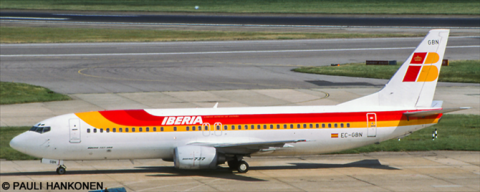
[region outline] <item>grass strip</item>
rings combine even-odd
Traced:
[[[21,153],[10,147],[9,143],[13,138],[14,137],[30,129],[30,127],[0,127],[0,159],[13,160],[34,160],[39,159],[22,153]]]
[[[340,154],[353,153],[380,152],[378,151],[418,151],[441,150],[472,151],[480,151],[480,115],[469,115],[447,114],[442,117],[441,122],[433,126],[422,129],[398,141],[398,139],[392,139],[381,143],[377,145],[371,145],[339,152]],[[438,138],[432,141],[432,133],[436,128],[438,131]]]
[[[46,88],[22,83],[4,82],[0,82],[0,104],[12,104],[32,102],[58,101],[61,100],[68,100],[71,98],[65,95],[56,93]]]
[[[424,36],[424,34],[368,34],[370,33],[346,34],[316,33],[294,33],[260,32],[199,31],[185,31],[163,30],[147,30],[125,29],[111,29],[81,28],[39,28],[17,27],[0,27],[1,34],[0,39],[0,43],[51,43],[74,42],[142,42],[165,41],[198,41],[221,40],[257,40],[300,39],[314,39],[337,38],[364,38],[387,37],[411,37]]]
[[[480,2],[475,0],[425,0],[421,1],[413,0],[270,0],[266,1],[252,0],[190,0],[186,1],[170,0],[145,0],[139,1],[125,0],[29,0],[2,0],[0,3],[0,9],[64,10],[110,11],[171,12],[195,12],[218,13],[296,13],[333,14],[409,14],[422,15],[426,14],[445,15],[478,15],[480,12]],[[194,8],[198,5],[198,9]]]
[[[475,151],[480,151],[480,115],[468,115],[446,114],[441,120],[439,124],[415,132],[399,141],[396,139],[389,140],[376,145],[371,145],[359,148],[339,152],[340,154],[351,153],[361,153],[383,151],[416,151],[439,150]],[[37,158],[29,156],[12,149],[9,145],[10,140],[17,135],[28,130],[30,127],[0,127],[0,159],[15,160],[28,160],[37,159]],[[432,141],[432,131],[438,128],[438,139]]]
[[[344,76],[355,77],[376,78],[381,79],[390,79],[393,75],[398,69],[402,65],[367,65],[364,63],[352,63],[348,64],[343,64],[339,66],[302,67],[294,69],[292,70],[296,72],[319,74],[328,75]],[[439,81],[444,82],[451,82],[474,83],[480,83],[480,60],[459,60],[455,61],[448,61],[450,62],[449,66],[442,66],[440,72]]]

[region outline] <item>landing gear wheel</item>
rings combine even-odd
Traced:
[[[65,167],[61,166],[59,167],[58,167],[56,171],[57,173],[57,174],[61,175],[66,173],[66,171]]]
[[[228,161],[228,164],[229,168],[233,170],[237,169],[238,165],[238,161],[234,160],[230,160],[232,161]]]
[[[249,166],[247,162],[243,161],[239,161],[238,164],[237,171],[240,173],[245,173],[249,170]]]

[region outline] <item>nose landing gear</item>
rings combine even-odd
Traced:
[[[64,165],[60,165],[56,170],[57,174],[61,175],[66,173],[66,166]]]

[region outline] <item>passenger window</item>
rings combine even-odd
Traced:
[[[231,125],[232,130],[235,130],[235,126],[233,125]]]
[[[261,129],[261,125],[257,125],[257,129]]]
[[[226,125],[224,125],[224,130],[228,130],[228,126]]]
[[[116,132],[116,128],[113,128],[112,131],[113,132],[115,133]]]
[[[343,128],[344,126],[343,122],[342,124],[341,122],[340,127]]]
[[[45,127],[43,131],[43,133],[49,132],[51,128],[49,127]]]
[[[328,127],[329,128],[331,128],[331,124],[329,122]]]
[[[206,124],[204,127],[205,132],[206,131],[210,130],[209,129],[209,128]]]
[[[280,125],[278,123],[277,125],[277,129],[280,129]]]
[[[186,129],[186,131],[189,131],[189,126],[187,126]]]
[[[220,125],[217,125],[216,128],[216,130],[220,130]]]
[[[284,124],[284,129],[286,129],[287,128],[287,124]]]
[[[110,131],[109,127],[108,129],[107,127],[106,132],[109,133]]]
[[[139,131],[140,132],[142,132],[142,128],[140,126]]]
[[[99,129],[99,132],[102,133],[103,133],[103,128]]]
[[[264,125],[263,128],[266,129],[267,127],[267,125]]]
[[[270,129],[273,129],[274,125],[270,125]]]
[[[125,132],[129,132],[129,129],[127,128],[125,128]]]
[[[315,124],[317,125],[314,127],[319,128],[319,124]]]
[[[238,130],[241,130],[242,129],[241,125],[238,125]]]
[[[350,123],[347,123],[346,126],[349,127],[350,127]]]
[[[96,133],[97,131],[97,129],[95,127],[93,130],[93,133]]]
[[[122,132],[122,128],[119,128],[119,132]]]
[[[294,128],[293,124],[290,124],[290,128],[293,129]]]
[[[160,131],[163,132],[164,130],[163,126],[162,128],[161,126]]]
[[[132,132],[135,132],[135,128],[132,128]]]
[[[153,127],[153,131],[156,132],[157,131],[156,127]]]
[[[255,129],[255,125],[251,125],[251,129],[254,130]]]
[[[322,124],[322,128],[325,128],[325,124]]]
[[[243,126],[245,127],[245,130],[248,130],[248,125]]]
[[[300,128],[300,124],[297,124],[297,128],[299,129]]]
[[[303,124],[303,128],[307,128],[307,125],[305,124]]]
[[[177,131],[177,127],[174,127],[173,130],[176,131]]]
[[[196,129],[196,127],[194,126],[192,126],[192,131],[195,131]]]
[[[200,126],[198,126],[198,130],[201,131],[202,129],[202,127]]]
[[[311,125],[308,127],[313,128],[313,124],[309,124]]]
[[[336,128],[338,127],[336,122],[334,125],[335,129]]]
[[[88,128],[87,131],[87,133],[90,133],[90,128]]]

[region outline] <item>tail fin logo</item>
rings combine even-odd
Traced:
[[[428,54],[425,52],[417,52],[413,54],[413,55],[406,73],[404,77],[403,82],[430,82],[436,80],[438,77],[439,72],[438,67],[434,65],[439,61],[439,55],[435,52],[428,52]]]

